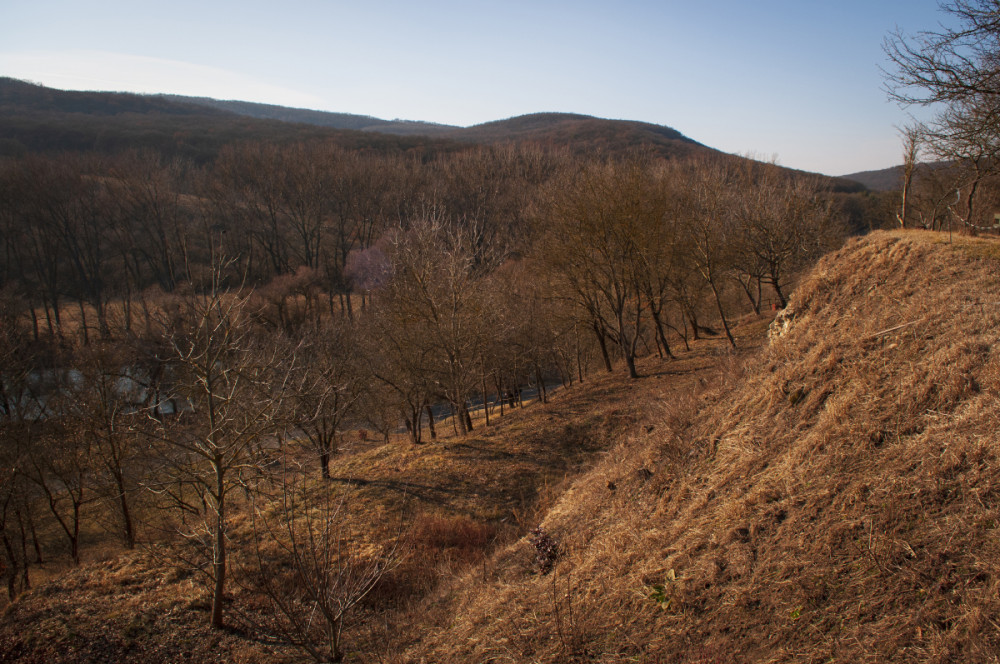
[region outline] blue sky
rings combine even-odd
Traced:
[[[621,1],[613,2],[550,0],[495,2],[482,1],[288,0],[281,2],[158,1],[0,0],[0,73],[64,89],[163,92],[245,100],[376,116],[468,125],[539,111],[563,111],[664,124],[722,151],[776,158],[785,166],[837,175],[898,164],[901,149],[895,126],[906,123],[908,112],[886,101],[879,65],[886,65],[881,40],[897,26],[908,33],[934,28],[943,17],[935,0],[846,0],[836,3],[809,0]]]

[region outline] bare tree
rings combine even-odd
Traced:
[[[373,379],[362,386],[358,409],[375,429],[387,434],[396,428],[401,417],[404,421],[412,442],[419,445],[422,441],[422,419],[436,393],[432,378],[426,371],[428,358],[419,327],[406,324],[381,302],[377,302],[374,313],[362,321],[358,344],[355,349],[365,363],[364,370]],[[433,430],[433,416],[431,412],[429,424]]]
[[[84,519],[83,508],[97,499],[92,454],[93,450],[91,438],[64,415],[67,409],[63,403],[72,390],[67,385],[74,379],[69,371],[56,371],[55,379],[45,390],[46,420],[41,423],[41,432],[32,438],[32,443],[26,452],[25,475],[44,497],[44,503],[67,539],[71,559],[75,565],[80,565],[80,549],[81,527]]]
[[[903,178],[899,212],[896,217],[901,228],[906,228],[909,210],[910,196],[916,169],[919,159],[923,130],[919,125],[913,124],[903,127],[900,131],[903,147]]]
[[[666,212],[664,193],[649,175],[646,164],[639,160],[631,160],[618,164],[590,165],[555,185],[548,202],[547,213],[551,221],[550,231],[542,246],[544,259],[562,280],[566,290],[586,315],[600,342],[607,338],[618,345],[630,376],[639,377],[635,365],[641,331],[643,295],[637,273],[643,229],[650,225],[659,227]]]
[[[19,321],[19,310],[23,305],[7,291],[0,291],[0,543],[0,564],[10,600],[30,586],[28,546],[26,530],[34,532],[31,510],[32,487],[27,474],[30,468],[28,453],[34,447],[44,407],[36,388],[38,383],[34,378],[36,359],[31,338]],[[35,544],[38,555],[37,562],[41,562],[36,537]]]
[[[87,439],[93,467],[94,487],[111,506],[124,545],[131,550],[136,544],[137,535],[134,499],[141,483],[140,454],[142,435],[141,429],[147,420],[142,410],[144,385],[136,373],[136,365],[123,345],[106,342],[92,345],[79,351],[74,359],[76,365],[74,381],[66,387],[68,398],[60,416],[67,424]]]
[[[186,298],[181,316],[166,333],[174,380],[169,398],[184,406],[176,418],[154,422],[159,440],[163,442],[164,475],[151,487],[179,509],[182,517],[179,530],[196,549],[196,557],[190,561],[212,581],[211,626],[222,628],[226,589],[231,495],[239,488],[250,490],[259,470],[265,447],[279,438],[282,429],[278,415],[288,386],[286,358],[280,346],[255,337],[247,309],[248,296],[239,292],[223,292],[217,280],[211,292]]]
[[[329,466],[332,456],[337,453],[341,427],[346,418],[355,410],[363,387],[358,350],[350,323],[342,319],[336,319],[308,331],[295,352],[309,357],[308,361],[299,363],[290,368],[288,396],[283,401],[283,417],[288,424],[290,435],[302,437],[317,457],[322,477],[329,480],[330,474]]]
[[[68,157],[58,162],[43,158],[29,158],[20,163],[11,185],[16,207],[12,219],[18,240],[15,256],[22,269],[20,280],[43,305],[51,334],[63,334],[61,301],[65,296],[77,299],[80,315],[80,329],[85,342],[89,337],[87,304],[95,310],[101,336],[107,336],[107,303],[113,289],[111,277],[115,264],[111,259],[111,247],[106,218],[110,210],[105,188],[98,177],[100,166],[97,160],[84,157]]]
[[[1000,170],[1000,20],[1000,3],[996,0],[953,0],[940,6],[955,21],[953,25],[908,36],[896,31],[885,40],[884,49],[890,61],[890,69],[885,72],[886,87],[889,98],[905,106],[927,106],[940,109],[935,117],[920,127],[930,153],[940,159],[960,161],[964,166],[953,186],[962,203],[961,221],[972,231],[994,221],[989,218],[985,224],[977,218],[976,200],[984,181]]]
[[[431,386],[433,391],[451,404],[462,434],[469,430],[466,400],[476,387],[483,336],[488,334],[490,302],[480,291],[481,280],[500,260],[483,252],[475,224],[453,222],[438,216],[427,216],[411,223],[410,230],[397,229],[393,235],[388,252],[392,276],[375,298],[381,327],[406,364],[407,369]]]
[[[231,254],[244,263],[243,270],[247,275],[262,280],[291,271],[292,264],[289,229],[284,211],[279,168],[280,158],[279,147],[261,143],[252,143],[224,149],[204,181],[202,196],[207,205],[203,215],[216,226],[237,238],[229,238]]]
[[[691,163],[682,176],[677,178],[674,187],[679,186],[672,197],[676,213],[683,221],[683,226],[690,259],[704,282],[711,290],[719,317],[730,345],[735,347],[736,343],[731,331],[723,302],[723,288],[734,264],[737,229],[733,204],[735,180],[735,172],[731,164],[704,162]]]
[[[251,511],[253,526],[256,568],[251,575],[252,587],[265,596],[273,611],[266,617],[249,617],[256,627],[303,652],[317,662],[341,662],[344,655],[343,637],[350,613],[397,563],[398,533],[370,531],[365,535],[375,543],[362,552],[358,537],[348,529],[348,505],[351,487],[334,492],[327,486],[315,486],[301,469],[285,466],[277,480],[274,495],[258,494]]]
[[[736,172],[729,186],[729,200],[736,223],[735,250],[732,257],[737,274],[757,281],[757,292],[755,298],[744,279],[740,280],[755,309],[759,308],[761,283],[769,286],[777,298],[780,308],[787,306],[787,293],[792,275],[835,245],[844,233],[818,180],[804,176],[792,176],[772,164],[746,160]]]
[[[887,91],[891,99],[907,105],[951,104],[968,101],[974,102],[1000,95],[1000,22],[997,18],[1000,7],[998,0],[952,0],[941,5],[941,10],[958,21],[955,26],[920,32],[913,36],[908,36],[899,31],[890,34],[884,42],[884,49],[889,59],[891,68],[885,71]]]

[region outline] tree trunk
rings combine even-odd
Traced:
[[[422,444],[422,418],[423,412],[421,406],[417,405],[416,407],[413,407],[413,429],[414,429],[412,441],[417,445]]]
[[[33,336],[33,340],[37,342],[39,339],[39,324],[36,309],[33,303],[29,308],[30,313],[32,321]]]
[[[436,440],[437,436],[434,421],[433,410],[430,404],[425,404],[425,409],[427,414],[428,420],[428,425],[430,436],[432,440]]]
[[[654,321],[658,342],[663,345],[662,346],[667,357],[674,359],[674,356],[669,346],[663,325],[660,317],[661,313],[660,311],[651,309],[652,317]]]
[[[582,361],[580,344],[579,331],[577,327],[574,323],[575,344],[576,360],[579,382],[584,383],[584,377],[582,365]]]
[[[547,403],[547,395],[543,378],[539,366],[535,363],[534,370],[535,376],[539,398],[539,401],[543,404]]]
[[[636,380],[639,376],[636,369],[635,362],[639,338],[639,325],[640,319],[637,314],[633,333],[630,339],[626,332],[627,326],[623,318],[620,316],[617,322],[618,326],[618,333],[619,345],[626,363],[629,377]]]
[[[216,630],[224,627],[223,615],[224,611],[224,596],[226,572],[226,535],[224,470],[220,462],[216,463],[216,474],[217,510],[214,537],[214,558],[213,562],[214,584],[211,614],[211,627]]]
[[[29,569],[26,534],[24,528],[24,523],[19,512],[18,514],[22,562],[22,589],[26,590],[31,588]],[[37,552],[38,548],[37,536],[34,541],[39,564],[41,564],[41,555]],[[33,525],[30,529],[34,538],[35,535]]]
[[[37,534],[33,515],[30,509],[28,509],[26,515],[29,531],[31,535],[33,548],[35,555],[35,562],[40,565],[43,564],[43,558],[40,543]],[[21,519],[20,513],[18,513],[18,518]]]
[[[73,533],[70,538],[71,546],[71,556],[75,567],[80,565],[79,543],[80,527],[80,503],[74,500],[73,509]]]
[[[330,453],[328,449],[323,449],[320,454],[321,476],[324,480],[330,480],[330,472],[329,468],[331,457]]]
[[[84,301],[81,298],[78,302],[78,306],[80,313],[80,322],[83,335],[83,345],[89,345],[89,339],[88,326]]]
[[[770,284],[779,300],[779,306],[783,309],[787,307],[787,299],[780,287],[777,279],[772,279]]]
[[[494,381],[497,391],[500,408],[500,414],[503,418],[505,406],[505,394],[503,390],[503,384],[499,372],[494,372]]]
[[[635,379],[639,378],[639,374],[637,373],[634,354],[626,352],[623,353],[626,363],[629,376],[631,379]]]
[[[593,328],[598,340],[602,356],[607,372],[609,373],[613,372],[612,364],[610,358],[607,348],[605,335],[600,329],[598,324],[594,321]]]
[[[721,298],[714,282],[715,281],[709,280],[710,285],[714,295],[720,317],[728,340],[732,347],[736,349],[736,343],[731,331],[721,302]]]
[[[487,385],[485,368],[482,373],[482,399],[485,421],[485,426],[490,427],[488,396],[487,391]]]
[[[742,277],[738,279],[739,283],[750,303],[753,311],[759,317],[761,314],[761,305],[759,293],[756,300],[751,289],[752,277],[747,277],[746,282]]]
[[[9,565],[4,571],[6,578],[9,602],[13,602],[16,597],[16,583],[17,569],[16,558],[13,546],[9,540],[5,532],[0,531],[5,549],[7,554]]]
[[[700,339],[700,333],[697,315],[693,307],[687,306],[689,307],[685,307],[685,315],[692,329],[692,338],[696,341]]]
[[[468,432],[468,427],[465,415],[465,407],[453,402],[451,405],[453,425],[458,426],[457,435],[466,435]]]
[[[681,319],[681,330],[678,331],[676,327],[671,327],[681,335],[685,346],[685,351],[690,351],[690,345],[688,335],[688,327],[687,322],[684,316],[682,314]]]
[[[123,477],[116,473],[116,482],[119,495],[119,503],[123,518],[124,542],[126,548],[130,550],[135,548],[136,540],[135,531],[124,483]]]
[[[474,428],[470,413],[467,406],[463,402],[461,410],[463,414],[463,418],[466,424],[467,432],[472,432]]]

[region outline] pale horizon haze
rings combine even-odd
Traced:
[[[568,112],[666,125],[699,142],[722,151],[776,159],[783,166],[834,175],[886,168],[902,161],[897,128],[908,121],[908,111],[887,101],[880,67],[888,67],[881,43],[897,27],[908,34],[935,28],[945,17],[934,0],[848,0],[838,3],[784,0],[691,2],[622,0],[618,2],[566,1],[507,2],[290,0],[286,2],[147,2],[43,0],[0,0],[0,74],[62,89],[166,93],[260,102],[295,107],[466,126],[536,112]]]

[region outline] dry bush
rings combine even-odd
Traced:
[[[404,536],[400,563],[378,583],[371,594],[369,604],[384,607],[403,607],[431,592],[443,578],[456,574],[459,570],[482,561],[498,538],[499,532],[495,526],[461,516],[448,517],[420,512],[415,518]]]
[[[466,517],[444,517],[421,513],[414,521],[409,534],[409,539],[413,546],[426,552],[438,551],[451,553],[467,560],[475,560],[487,549],[496,536],[496,528],[490,525],[477,522]]]

